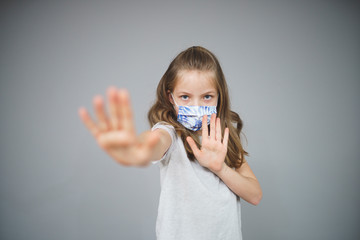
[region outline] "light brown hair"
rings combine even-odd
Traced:
[[[215,55],[205,48],[198,46],[194,46],[185,50],[175,57],[175,58],[170,64],[167,70],[161,79],[158,85],[156,102],[151,108],[148,113],[148,119],[151,126],[161,121],[167,122],[174,127],[177,133],[181,137],[189,159],[194,161],[195,157],[185,138],[190,135],[195,141],[200,149],[200,141],[198,135],[193,131],[187,129],[177,121],[177,116],[174,108],[168,97],[169,92],[173,92],[176,85],[177,78],[180,71],[185,70],[211,71],[215,73],[215,85],[218,91],[217,116],[221,121],[222,134],[225,128],[229,127],[229,136],[228,149],[225,162],[229,167],[235,168],[239,168],[244,161],[244,156],[249,154],[243,148],[241,142],[240,135],[243,125],[242,120],[236,112],[231,111],[227,85],[222,69]]]

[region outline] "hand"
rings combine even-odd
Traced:
[[[216,114],[212,114],[210,122],[210,136],[208,133],[207,120],[207,116],[205,115],[202,120],[202,144],[201,149],[198,148],[194,140],[190,137],[186,139],[190,146],[196,158],[201,165],[207,168],[216,174],[220,173],[226,166],[225,161],[224,163],[227,152],[227,146],[229,134],[229,128],[225,128],[224,137],[222,141],[222,134],[221,129],[220,118],[216,118]]]
[[[100,147],[104,149],[114,160],[123,165],[145,165],[150,162],[150,158],[152,154],[155,144],[159,141],[159,137],[156,131],[152,132],[151,131],[147,132],[140,137],[136,136],[133,117],[132,109],[130,104],[129,95],[126,90],[118,90],[114,87],[110,87],[107,92],[109,114],[106,114],[104,107],[104,102],[101,96],[94,97],[93,101],[96,118],[96,122],[93,121],[85,108],[79,108],[79,114],[84,124],[96,139]]]

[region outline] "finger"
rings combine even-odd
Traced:
[[[80,108],[78,112],[79,115],[81,119],[84,124],[94,137],[98,137],[97,136],[99,132],[99,131],[96,125],[91,118],[88,113],[86,109],[84,108]]]
[[[198,157],[201,153],[201,152],[197,146],[195,142],[191,137],[187,137],[186,139],[195,156],[196,157]]]
[[[221,142],[222,139],[221,128],[220,118],[216,118],[216,137],[215,137],[218,142]]]
[[[211,116],[210,123],[210,138],[211,140],[215,140],[215,126],[216,114],[212,114]]]
[[[107,93],[109,105],[109,113],[111,128],[114,129],[119,129],[119,101],[117,91],[118,90],[114,87],[109,87]]]
[[[207,115],[204,115],[202,121],[202,138],[203,140],[208,138],[208,132],[207,119]]]
[[[134,132],[133,114],[131,106],[128,92],[125,90],[121,90],[117,93],[119,94],[120,104],[120,128],[123,129],[124,129],[130,132]]]
[[[97,118],[97,123],[99,130],[104,131],[108,130],[108,120],[105,113],[104,104],[103,98],[100,96],[96,96],[93,100],[94,110],[95,108],[95,114]]]
[[[223,142],[224,149],[225,147],[227,150],[229,135],[229,128],[225,128]]]

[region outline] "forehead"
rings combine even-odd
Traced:
[[[215,82],[215,73],[212,71],[187,70],[186,70],[183,70],[178,73],[174,89],[174,92],[181,91],[194,91],[199,92],[213,90],[211,91],[216,91],[217,89]]]

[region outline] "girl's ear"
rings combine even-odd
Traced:
[[[167,93],[168,97],[170,102],[174,105],[173,97],[172,96],[170,90],[168,90]]]

